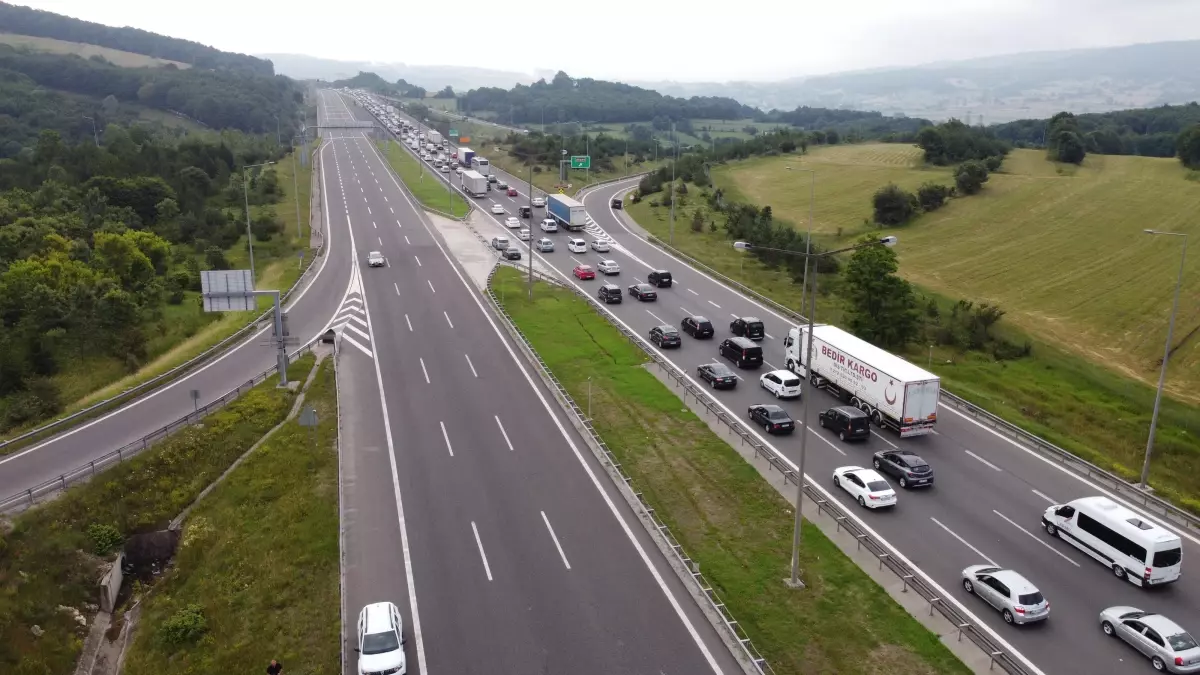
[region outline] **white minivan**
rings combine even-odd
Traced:
[[[1043,513],[1042,524],[1048,534],[1058,537],[1072,544],[1088,555],[1110,567],[1115,576],[1140,586],[1160,585],[1177,581],[1181,575],[1182,550],[1180,537],[1106,497],[1096,496],[1076,499],[1066,504],[1051,506]]]

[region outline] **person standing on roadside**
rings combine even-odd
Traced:
[[[282,664],[275,659],[272,659],[266,669],[267,675],[281,675],[283,669]]]

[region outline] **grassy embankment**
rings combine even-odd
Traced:
[[[624,468],[716,588],[742,626],[779,675],[814,672],[875,673],[883,662],[891,674],[970,672],[932,633],[912,618],[814,526],[806,523],[802,564],[808,589],[797,593],[786,591],[781,582],[790,568],[791,506],[744,460],[690,411],[683,410],[678,397],[641,366],[647,358],[574,293],[539,282],[532,305],[523,292],[522,278],[516,270],[501,267],[493,282],[512,316],[571,394],[579,400],[586,396],[590,377],[595,425]],[[563,334],[588,336],[585,340],[561,340]]]
[[[190,64],[84,43],[65,41],[52,38],[32,36],[0,32],[0,43],[10,45],[19,49],[26,49],[37,52],[47,52],[57,54],[73,54],[85,59],[97,56],[119,67],[134,68],[148,68],[161,67],[170,64],[179,69],[189,69]]]
[[[18,516],[0,541],[0,579],[5,579],[5,592],[0,595],[0,672],[66,674],[74,668],[86,631],[58,606],[73,607],[91,618],[84,605],[98,603],[98,584],[105,561],[111,561],[125,536],[161,529],[240,456],[287,415],[296,396],[289,390],[279,390],[272,378],[253,389],[227,407],[204,418],[203,424],[185,429],[128,462],[113,467],[88,482],[74,487],[56,499]],[[314,364],[312,355],[299,359],[291,371],[298,379],[308,374]],[[36,638],[31,631],[35,624],[45,632]]]
[[[1165,241],[1139,233],[1143,225],[1190,231],[1180,218],[1200,205],[1200,196],[1175,161],[1132,157],[1089,157],[1083,168],[1061,172],[1039,152],[1017,150],[978,196],[953,201],[945,208],[898,229],[901,272],[930,296],[995,303],[1007,311],[998,331],[1017,341],[1028,336],[1034,346],[1033,357],[998,363],[986,356],[935,347],[931,367],[953,392],[1100,465],[1135,479],[1140,470],[1162,343],[1178,253]],[[919,150],[905,145],[868,144],[819,148],[810,155],[758,159],[714,169],[713,178],[732,197],[772,207],[774,215],[799,227],[807,227],[810,176],[794,169],[811,168],[817,170],[814,227],[817,240],[833,245],[876,229],[868,224],[871,193],[889,181],[911,190],[929,180],[952,184],[949,170],[919,168]],[[1160,419],[1151,483],[1178,502],[1200,511],[1200,409],[1167,397]],[[694,193],[676,215],[675,246],[788,306],[799,309],[800,289],[786,274],[772,271],[733,250],[723,232],[692,233],[687,225],[700,198]],[[1194,400],[1200,340],[1194,338],[1172,357],[1171,394]],[[629,207],[629,214],[650,231],[666,238],[668,209],[650,207],[647,201]],[[841,300],[823,292],[816,316],[836,324],[842,320]],[[1177,326],[1176,343],[1200,321],[1197,309],[1183,307]],[[908,356],[920,365],[930,365],[928,345],[914,345]],[[1200,278],[1191,273],[1184,282],[1194,288]]]
[[[315,438],[293,418],[274,434],[210,493],[184,523],[184,536],[173,567],[147,599],[125,663],[127,675],[155,675],[166,672],[227,673],[253,671],[276,657],[295,675],[336,673],[340,666],[337,416],[336,386],[332,361],[325,359],[302,404],[315,408],[319,423]],[[208,630],[194,640],[173,640],[161,630],[165,623],[191,606],[198,607]]]
[[[418,160],[396,142],[389,140],[382,149],[382,153],[416,199],[425,207],[445,213],[451,213],[456,217],[465,216],[469,210],[468,203],[459,193],[449,190],[445,184],[433,174],[428,164]]]

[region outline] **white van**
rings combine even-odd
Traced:
[[[1095,559],[1110,567],[1116,577],[1141,586],[1161,585],[1179,580],[1181,573],[1182,550],[1180,538],[1164,528],[1143,518],[1138,514],[1106,497],[1097,496],[1080,498],[1063,505],[1050,506],[1042,516],[1042,524],[1048,534],[1064,539]]]

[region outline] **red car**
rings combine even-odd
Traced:
[[[591,266],[587,265],[578,265],[573,270],[574,276],[581,280],[595,279],[595,272]]]
[[[451,154],[452,159],[453,158],[457,158],[457,152],[455,152]]]
[[[516,188],[512,187],[508,187],[506,195],[510,197],[514,197],[518,196],[518,192]]]

